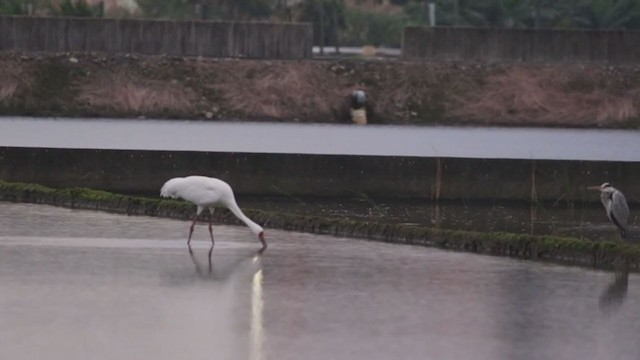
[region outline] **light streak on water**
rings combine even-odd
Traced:
[[[251,324],[250,331],[251,335],[250,360],[264,360],[263,351],[264,332],[263,321],[263,310],[264,306],[263,297],[263,272],[261,268],[254,275],[252,280],[251,303]]]

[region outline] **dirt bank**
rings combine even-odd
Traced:
[[[86,54],[21,54],[1,53],[0,58],[0,113],[4,115],[124,117],[240,119],[313,122],[349,122],[346,95],[353,88],[364,88],[373,100],[374,112],[371,121],[376,123],[483,124],[592,127],[640,127],[640,66],[620,67],[599,65],[535,64],[469,64],[350,60],[268,61],[154,57]]]

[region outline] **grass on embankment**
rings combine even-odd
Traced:
[[[238,119],[298,122],[350,122],[348,93],[355,88],[365,90],[371,103],[368,119],[371,123],[580,127],[636,128],[640,126],[640,66],[632,65],[506,63],[502,64],[348,60],[242,60],[96,54],[66,54],[2,53],[0,57],[0,113],[9,115],[85,117],[208,119]]]
[[[410,226],[331,218],[326,218],[252,210],[248,209],[244,212],[266,228],[270,228],[366,239],[392,243],[429,246],[445,249],[560,263],[605,269],[609,269],[622,264],[628,264],[631,271],[640,271],[640,246],[616,241],[597,242],[575,238],[518,234],[499,232],[483,233],[479,232],[439,229],[420,226]],[[146,198],[122,195],[95,190],[79,188],[57,190],[34,184],[12,183],[0,181],[0,201],[35,203],[81,209],[98,210],[130,215],[142,215],[182,219],[190,219],[193,215],[196,207],[184,201]],[[214,221],[227,224],[241,224],[229,211],[216,211]]]

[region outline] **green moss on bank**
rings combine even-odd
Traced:
[[[500,232],[483,233],[479,232],[429,228],[420,226],[409,226],[343,219],[327,218],[261,211],[246,209],[247,215],[268,228],[368,239],[392,243],[434,247],[452,250],[536,260],[607,269],[623,263],[628,264],[631,270],[636,271],[640,270],[640,246],[616,241],[596,242],[581,239],[551,236],[541,236]],[[78,188],[57,190],[34,184],[0,182],[0,201],[22,202],[44,204],[82,209],[98,210],[131,215],[141,215],[185,219],[192,218],[196,207],[184,201],[137,197],[110,193],[96,190]],[[227,224],[240,224],[239,220],[226,210],[215,212],[214,221]]]

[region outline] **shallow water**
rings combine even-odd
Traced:
[[[254,256],[260,244],[245,227],[215,226],[216,246],[208,264],[209,241],[206,226],[196,227],[192,257],[186,249],[187,221],[125,216],[36,205],[0,203],[0,359],[177,359],[549,359],[640,359],[640,317],[636,316],[640,301],[640,278],[634,274],[616,279],[613,273],[432,249],[278,231],[266,229],[270,247],[262,257]]]

